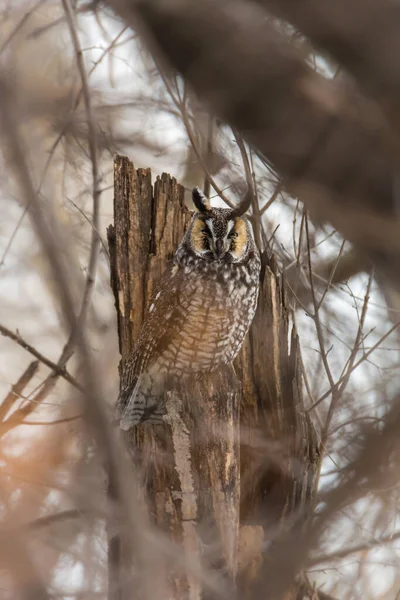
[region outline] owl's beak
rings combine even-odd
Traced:
[[[220,239],[217,239],[215,245],[215,250],[214,254],[217,259],[221,259],[226,253],[225,244],[224,246],[224,241]]]

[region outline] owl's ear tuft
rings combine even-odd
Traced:
[[[211,205],[209,200],[204,194],[198,187],[195,187],[192,191],[192,196],[193,202],[198,211],[202,213],[206,213],[210,211],[211,209]]]

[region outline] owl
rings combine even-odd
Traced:
[[[238,354],[255,313],[258,295],[260,270],[260,256],[252,237],[249,223],[241,214],[240,207],[236,209],[212,208],[209,201],[199,189],[195,188],[192,195],[194,204],[197,209],[170,265],[162,277],[156,294],[150,306],[137,342],[131,355],[123,364],[120,393],[117,404],[117,415],[120,420],[120,427],[125,430],[145,421],[153,424],[162,423],[165,412],[165,392],[173,388],[174,383],[193,375],[211,372],[223,364],[231,363]]]

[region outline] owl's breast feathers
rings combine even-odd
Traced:
[[[129,413],[129,426],[145,419],[133,417],[129,411],[128,402],[138,402],[138,380],[142,381],[139,389],[149,389],[149,397],[142,396],[142,404],[148,407],[156,406],[156,396],[162,394],[164,385],[171,379],[193,373],[212,371],[222,363],[231,362],[239,351],[255,313],[259,284],[260,260],[257,251],[250,254],[246,262],[238,264],[213,261],[207,262],[196,257],[180,255],[178,250],[173,263],[169,265],[161,280],[144,322],[141,332],[132,354],[122,367],[121,391],[119,401],[120,408],[126,407],[124,414]]]

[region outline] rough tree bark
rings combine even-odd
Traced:
[[[259,306],[250,333],[234,366],[196,380],[168,395],[166,423],[161,426],[141,425],[123,435],[135,468],[140,468],[148,509],[156,525],[169,534],[197,566],[206,566],[223,579],[224,585],[243,588],[250,594],[252,582],[261,562],[261,544],[265,536],[270,536],[287,521],[283,518],[304,509],[311,496],[316,464],[314,432],[303,407],[298,338],[294,329],[289,334],[289,318],[283,282],[273,258],[264,254]],[[166,173],[157,178],[153,189],[150,170],[136,169],[127,158],[116,156],[115,163],[114,225],[108,231],[111,260],[111,281],[117,310],[121,365],[132,350],[159,278],[181,239],[190,218],[190,213],[183,203],[184,189]],[[198,599],[212,596],[212,591],[192,575],[186,575],[171,563],[168,569],[169,590],[165,597]]]

